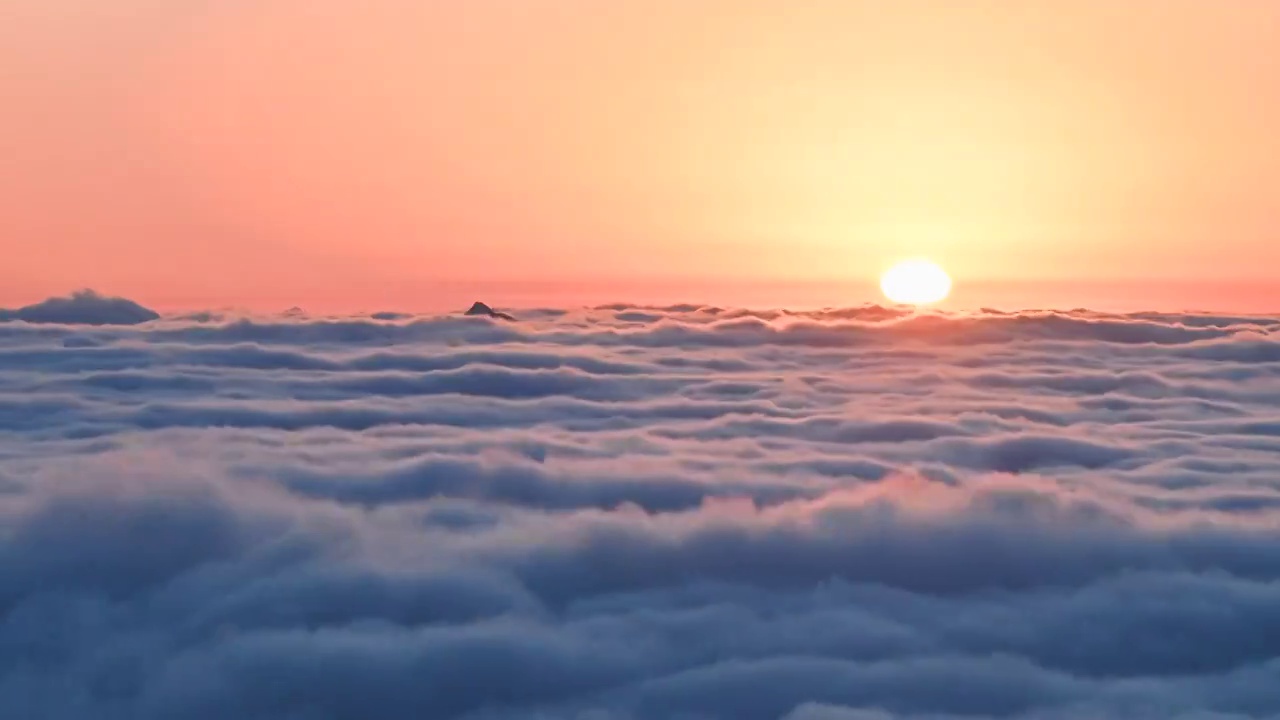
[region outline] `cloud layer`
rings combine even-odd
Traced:
[[[30,323],[77,324],[94,325],[133,325],[159,319],[159,314],[128,299],[101,295],[91,290],[80,290],[67,297],[54,297],[38,303],[12,310],[0,309],[0,322],[19,321]]]
[[[1280,718],[1280,322],[1277,318],[1074,312],[915,314],[873,307],[814,312],[616,306],[516,313],[517,321],[381,313],[362,318],[174,316],[121,326],[137,312],[59,312],[0,324],[0,716],[30,718],[291,718],[882,720],[889,718]]]

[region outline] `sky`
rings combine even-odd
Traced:
[[[1280,164],[1280,58],[1274,51],[1280,3],[1187,0],[868,1],[696,0],[477,0],[463,3],[398,0],[0,0],[0,244],[0,306],[27,303],[85,286],[159,307],[304,307],[343,310],[464,306],[478,296],[514,305],[549,305],[616,300],[691,300],[744,305],[849,304],[875,299],[876,276],[901,257],[930,256],[955,276],[954,303],[1273,310],[1280,305]]]

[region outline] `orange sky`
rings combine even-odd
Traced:
[[[533,305],[685,296],[704,301],[840,303],[873,299],[873,280],[895,257],[928,255],[949,268],[957,282],[957,302],[985,302],[977,288],[1005,288],[1021,304],[1106,305],[1118,291],[1148,305],[1280,310],[1280,2],[1185,0],[809,0],[0,0],[0,306],[87,286],[159,305],[298,305],[340,309],[459,305],[483,289]]]

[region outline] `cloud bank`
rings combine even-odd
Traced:
[[[38,303],[13,310],[0,309],[0,322],[17,320],[32,323],[103,325],[133,325],[159,319],[159,314],[132,301],[124,298],[103,296],[92,290],[80,290],[67,297],[54,297]]]
[[[291,718],[850,720],[973,718],[1279,718],[1280,706],[1280,318],[1060,312],[912,314],[885,308],[760,312],[691,306],[524,311],[517,320],[390,313],[348,318],[187,316],[86,328],[87,319],[142,317],[122,303],[76,300],[43,315],[55,324],[0,324],[0,716],[28,718]]]

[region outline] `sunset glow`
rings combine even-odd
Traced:
[[[19,720],[401,720],[1039,720],[1143,718],[1280,719],[1280,0],[0,0],[0,718]]]
[[[886,297],[896,303],[914,305],[922,305],[936,303],[946,298],[951,291],[952,283],[951,279],[942,267],[931,261],[918,259],[905,261],[892,266],[881,278],[881,289]]]
[[[1280,260],[1280,135],[1280,74],[1273,49],[1280,2],[1037,0],[1033,2],[701,0],[478,0],[471,2],[288,0],[269,2],[9,0],[0,32],[0,153],[1,305],[30,302],[87,285],[168,307],[228,303],[264,308],[454,307],[484,288],[539,288],[510,297],[540,305],[604,301],[612,294],[649,302],[691,294],[748,304],[874,302],[878,270],[908,252],[941,262],[964,289],[955,302],[978,306],[1013,293],[1031,303],[1191,306],[1261,308],[1280,303],[1272,278]]]

